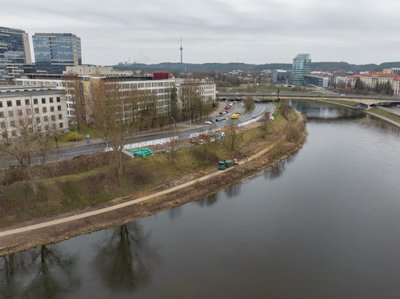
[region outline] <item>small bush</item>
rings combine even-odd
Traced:
[[[60,141],[71,142],[80,141],[84,140],[84,136],[75,131],[71,131],[71,132],[66,133],[59,138]]]

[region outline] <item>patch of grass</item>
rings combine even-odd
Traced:
[[[5,187],[0,192],[0,219],[0,225],[31,219],[40,216],[48,216],[63,213],[90,206],[96,203],[107,201],[113,198],[155,189],[167,185],[171,182],[185,175],[197,173],[214,165],[218,160],[244,157],[249,148],[254,149],[261,139],[260,127],[238,132],[238,141],[234,152],[230,152],[224,144],[223,140],[211,143],[209,147],[208,159],[206,160],[202,144],[196,147],[184,148],[173,153],[166,153],[127,161],[125,175],[117,177],[111,165],[92,169],[80,173],[55,177],[45,178],[38,181],[38,195],[33,195],[29,183],[25,181],[18,182]],[[287,120],[278,112],[275,120],[270,123],[271,132],[278,133],[287,127]]]
[[[341,104],[353,107],[358,107],[356,106],[360,103],[356,102],[347,100],[320,100],[323,102],[335,104]]]
[[[398,123],[400,123],[400,116],[392,113],[379,107],[373,107],[368,110],[368,111],[389,119],[394,121]]]
[[[73,142],[81,141],[84,140],[84,135],[77,133],[79,132],[74,131],[70,131],[70,132],[65,133],[61,135],[58,137],[58,141],[62,143]]]

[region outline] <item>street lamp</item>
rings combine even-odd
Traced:
[[[175,118],[171,116],[170,118],[174,121],[174,127],[176,130],[176,123]]]

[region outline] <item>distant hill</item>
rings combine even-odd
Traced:
[[[119,64],[113,67],[122,70],[147,71],[151,72],[156,71],[162,71],[177,72],[185,70],[187,72],[227,72],[235,70],[239,70],[251,72],[255,72],[265,70],[270,70],[279,69],[288,70],[292,69],[292,64],[284,63],[258,64],[234,63],[215,63],[193,64],[184,63],[182,66],[180,63],[171,63],[152,64],[144,64],[138,63],[126,65],[124,64]],[[322,71],[333,72],[337,71],[346,72],[352,72],[356,73],[361,72],[368,71],[372,72],[381,71],[386,68],[396,67],[400,67],[400,62],[386,62],[378,65],[376,64],[368,64],[362,65],[350,64],[346,62],[313,62],[311,67],[312,71]]]

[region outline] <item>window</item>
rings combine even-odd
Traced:
[[[55,115],[52,115],[51,118],[52,121],[55,121],[56,119]]]
[[[63,128],[63,123],[59,123],[59,128]]]
[[[25,105],[30,105],[30,100],[29,99],[25,99]]]
[[[57,110],[60,111],[61,111],[61,106],[57,106]]]
[[[34,108],[34,110],[35,114],[39,114],[39,108]]]
[[[16,100],[16,106],[21,106],[21,100]]]
[[[53,103],[53,97],[50,97],[49,99],[50,103]]]
[[[7,101],[7,107],[12,107],[12,102],[11,101]]]
[[[45,122],[48,122],[48,116],[44,116],[43,118]]]
[[[37,105],[38,103],[38,99],[36,98],[33,99],[34,105]]]
[[[8,111],[8,113],[9,117],[13,117],[14,115],[13,111]]]
[[[18,110],[18,116],[22,116],[23,115],[23,111],[22,110]]]
[[[44,98],[41,99],[42,104],[46,104],[46,99]]]
[[[11,122],[10,120],[10,125],[11,127],[15,127],[15,122],[13,119]]]
[[[54,106],[51,106],[50,108],[50,112],[54,112]]]
[[[4,112],[0,112],[0,118],[4,118]]]
[[[62,114],[59,114],[58,117],[59,120],[62,120],[63,116],[62,118]]]
[[[0,101],[0,108],[3,108],[3,102]]]
[[[37,124],[39,124],[41,119],[39,118],[41,117],[36,117],[36,119],[35,119]]]
[[[61,100],[60,97],[57,97],[56,99],[58,104],[59,103],[60,103]]]
[[[11,132],[12,136],[15,136],[13,137],[17,136],[17,134],[16,130],[14,130]]]
[[[27,115],[31,115],[32,114],[32,110],[29,108],[30,109],[26,109],[26,113]]]
[[[43,107],[42,109],[43,113],[47,113],[47,107]]]

